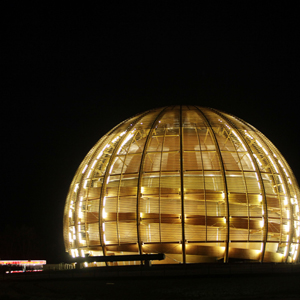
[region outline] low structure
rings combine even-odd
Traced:
[[[0,260],[0,266],[5,269],[8,273],[30,272],[35,272],[42,271],[44,266],[46,265],[46,260]]]

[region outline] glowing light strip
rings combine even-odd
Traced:
[[[79,187],[79,184],[77,182],[74,189],[75,194],[76,193]]]
[[[233,130],[232,131],[233,135],[234,134],[241,144],[244,150],[247,151],[243,143],[240,139],[236,132]]]
[[[249,153],[247,153],[248,156],[252,165],[253,169],[256,170],[256,169],[253,162],[251,157]]]
[[[46,264],[46,260],[29,260],[31,261],[25,260],[0,260],[0,265],[44,265]]]
[[[103,153],[103,150],[102,150],[97,157],[98,160],[102,155]]]
[[[88,166],[87,164],[86,164],[82,172],[83,175],[86,170]]]
[[[288,176],[287,172],[282,163],[279,159],[278,161],[279,163],[284,171],[284,172],[289,179],[289,174]]]
[[[263,146],[262,148],[266,155],[268,155],[268,153],[264,148]]]
[[[250,139],[254,139],[253,138],[250,134],[249,135],[245,129],[245,133]]]
[[[114,143],[118,140],[119,136],[115,137],[112,141],[112,143]]]
[[[277,168],[272,159],[271,156],[268,156],[272,164],[276,171],[276,173],[279,173]]]
[[[293,250],[296,250],[294,254],[293,261],[295,261],[297,256],[298,249],[298,245],[295,245],[295,249]]]
[[[116,163],[116,162],[118,158],[116,157],[113,163],[112,164],[110,169],[109,174],[111,174],[113,168],[115,163]]]
[[[288,221],[286,227],[286,232],[289,233],[290,229],[290,221]]]
[[[102,150],[97,157],[98,160],[102,155],[105,149],[109,147],[111,145],[109,144],[105,145],[105,146]]]
[[[284,200],[284,205],[286,206],[288,204],[288,200],[286,196]]]
[[[97,161],[98,160],[95,160],[92,165],[91,167],[92,169],[95,165]]]
[[[253,153],[253,154],[256,159],[256,160],[261,167],[262,165],[262,164],[256,155],[256,154]]]
[[[264,220],[263,218],[260,222],[260,227],[263,228],[264,226]]]
[[[119,154],[120,152],[123,147],[128,141],[130,139],[134,136],[134,133],[129,133],[128,135],[123,142],[119,148],[118,152],[116,153]]]
[[[119,135],[115,137],[112,141],[112,143],[114,143],[127,132],[125,131],[123,132]],[[142,123],[141,122],[141,124],[142,124]]]

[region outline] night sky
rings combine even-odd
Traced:
[[[243,119],[254,126],[268,137],[282,153],[300,182],[298,103],[299,99],[299,36],[295,12],[299,7],[280,6],[271,8],[266,4],[255,4],[249,1],[218,4],[212,1],[210,7],[175,6],[172,1],[157,6],[141,7],[96,8],[82,6],[72,10],[54,7],[12,7],[2,12],[1,70],[3,75],[1,83],[1,142],[2,164],[0,230],[0,259],[47,259],[50,263],[66,261],[63,243],[62,228],[63,210],[70,183],[78,166],[92,146],[108,131],[122,121],[136,114],[152,108],[168,105],[179,104],[206,106],[226,111]]]

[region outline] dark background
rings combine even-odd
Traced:
[[[78,166],[92,146],[109,130],[122,121],[140,112],[157,107],[176,104],[187,104],[213,107],[233,114],[253,125],[266,135],[282,153],[294,171],[296,177],[300,178],[299,147],[299,57],[297,15],[298,7],[248,1],[238,2],[221,2],[211,1],[210,5],[174,4],[172,0],[150,5],[115,7],[94,7],[85,5],[69,8],[32,5],[20,6],[14,4],[2,10],[1,45],[1,141],[2,166],[0,224],[0,259],[46,259],[51,263],[66,261],[62,233],[62,220],[65,199],[72,179]]]

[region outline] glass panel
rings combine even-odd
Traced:
[[[204,172],[205,180],[205,188],[207,192],[212,191],[224,191],[224,184],[221,172],[206,171]]]
[[[105,236],[105,244],[118,244],[117,227],[117,222],[113,221],[109,221],[111,222],[105,222],[104,228],[105,228],[104,234]]]
[[[241,166],[238,155],[236,152],[226,152],[222,151],[221,153],[225,170],[241,170]]]
[[[162,173],[161,176],[160,181],[160,185],[162,189],[167,188],[173,189],[177,189],[178,192],[179,190],[181,185],[180,174],[178,173],[168,173],[166,174]],[[167,192],[166,190],[165,192]]]
[[[180,169],[180,153],[178,152],[174,153],[174,152],[170,153],[163,153],[162,156],[162,163],[161,170],[164,171],[179,171]]]
[[[95,199],[97,200],[91,200],[87,202],[87,205],[86,222],[89,223],[97,222],[99,219],[99,199]]]
[[[166,134],[164,139],[163,150],[164,152],[178,150],[180,149],[180,145],[179,130],[178,128],[174,128],[171,130],[166,130]]]
[[[132,154],[135,153],[142,153],[143,151],[146,140],[146,138],[149,132],[149,130],[139,130],[135,135],[128,151],[128,153]]]
[[[248,193],[261,193],[261,187],[259,181],[258,174],[257,176],[256,172],[244,172],[244,175],[246,183]]]
[[[255,171],[255,168],[251,158],[249,154],[245,152],[243,153],[239,152],[238,155],[239,155],[241,166],[242,164],[242,169],[245,171]]]
[[[243,174],[242,172],[226,172],[226,179],[228,192],[230,192],[245,193],[246,191]]]
[[[160,210],[160,204],[159,195],[143,195],[143,196],[140,200],[140,211],[142,214],[142,219],[143,218],[148,216],[144,216],[143,214],[159,214]]]
[[[236,148],[231,139],[232,137],[230,132],[232,131],[226,127],[222,127],[225,125],[221,125],[218,127],[213,127],[218,144],[221,151],[231,151],[235,152],[236,150]]]
[[[221,227],[208,227],[207,230],[207,240],[210,241],[222,241],[226,240],[226,229],[227,228],[219,226]],[[223,220],[220,220],[220,224],[222,221]]]
[[[178,242],[182,241],[182,235],[181,224],[172,224],[162,223],[161,226],[161,233],[162,241],[167,242]]]
[[[205,241],[206,239],[206,226],[200,225],[192,225],[186,224],[185,227],[185,237],[187,241]]]
[[[153,151],[160,151],[162,150],[162,146],[164,138],[164,136],[159,136],[157,131],[153,131],[153,136],[151,138],[149,146],[147,150],[150,152]]]
[[[148,152],[146,155],[144,165],[144,172],[147,172],[160,171],[161,159],[161,153],[154,153]]]
[[[136,154],[134,155],[127,155],[125,162],[124,167],[123,173],[135,173],[139,172],[141,159],[141,154]]]
[[[201,150],[215,150],[215,144],[211,136],[211,134],[210,130],[206,127],[200,127],[202,128],[197,128],[198,138],[199,136]]]
[[[118,205],[119,207],[118,211],[121,213],[131,212],[132,213],[136,213],[136,211],[137,197],[131,196],[127,196],[125,197],[121,197],[120,196]]]
[[[199,150],[199,143],[197,134],[195,129],[193,128],[183,128],[183,149],[192,151],[193,150]]]
[[[189,189],[193,190],[197,190],[195,191],[191,191],[188,193],[198,192],[201,190],[202,193],[204,190],[204,177],[202,172],[201,171],[199,172],[184,172],[184,187],[185,191],[188,191]]]
[[[137,241],[137,232],[136,221],[128,221],[124,222],[120,221],[119,224],[120,243],[136,243]]]
[[[190,151],[188,152],[184,152],[183,155],[183,169],[186,170],[203,170],[202,161],[201,153],[198,151]]]
[[[99,230],[99,223],[92,223],[87,225],[87,229],[89,245],[91,246],[100,245]]]
[[[145,223],[142,222],[140,227],[141,233],[141,238],[144,243],[151,242],[151,243],[156,242],[160,242],[160,225],[158,222],[154,223],[153,222]]]
[[[218,156],[216,151],[208,151],[206,152],[202,152],[203,164],[204,169],[209,170],[220,170],[220,166]]]

